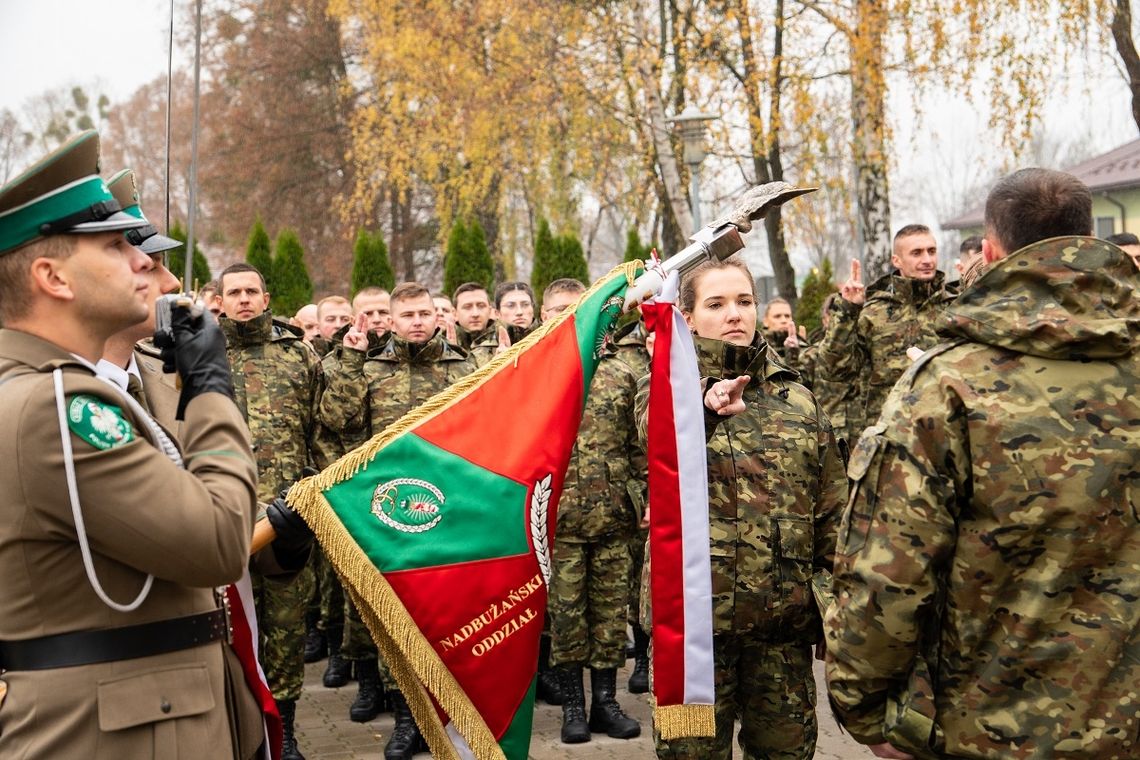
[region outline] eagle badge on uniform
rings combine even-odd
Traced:
[[[73,397],[70,401],[68,409],[69,426],[73,433],[96,448],[102,450],[113,448],[130,442],[136,438],[132,425],[123,417],[121,408],[106,403],[91,395],[82,394]]]

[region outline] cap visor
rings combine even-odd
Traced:
[[[114,213],[102,221],[81,223],[66,230],[66,234],[86,234],[126,230],[146,226],[150,223],[146,220],[135,217],[120,211]]]
[[[138,246],[141,251],[149,255],[159,253],[177,248],[183,246],[183,243],[179,241],[160,234],[156,234],[147,238]]]

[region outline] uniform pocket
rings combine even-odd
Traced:
[[[782,604],[792,606],[806,606],[811,596],[810,586],[813,569],[813,524],[809,518],[786,516],[773,518],[776,530],[776,554],[775,558],[780,582],[779,596]]]
[[[203,664],[156,669],[98,682],[97,693],[99,727],[105,733],[163,721],[206,713],[214,708],[215,702],[207,665]]]

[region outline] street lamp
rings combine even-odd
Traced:
[[[691,184],[690,191],[694,233],[701,225],[698,173],[700,165],[706,156],[705,145],[705,138],[708,122],[720,117],[716,114],[699,112],[694,106],[690,105],[679,115],[668,120],[679,127],[683,148],[683,161],[689,167]]]

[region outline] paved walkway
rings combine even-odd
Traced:
[[[348,707],[356,693],[355,681],[341,689],[326,689],[319,680],[326,664],[322,661],[306,667],[305,691],[297,712],[297,727],[300,747],[308,760],[382,760],[384,747],[393,725],[392,715],[384,713],[371,723],[357,724],[348,719]],[[530,756],[534,760],[651,760],[655,757],[650,727],[650,708],[644,696],[631,695],[623,689],[629,675],[627,668],[619,672],[619,699],[625,711],[642,723],[642,736],[632,740],[619,740],[595,734],[589,743],[571,746],[561,744],[559,738],[561,708],[539,702],[536,706]],[[816,760],[860,760],[874,756],[840,732],[822,697],[822,667],[817,662],[816,675],[821,705],[819,712],[820,729]],[[430,758],[430,753],[419,753],[416,758]]]

